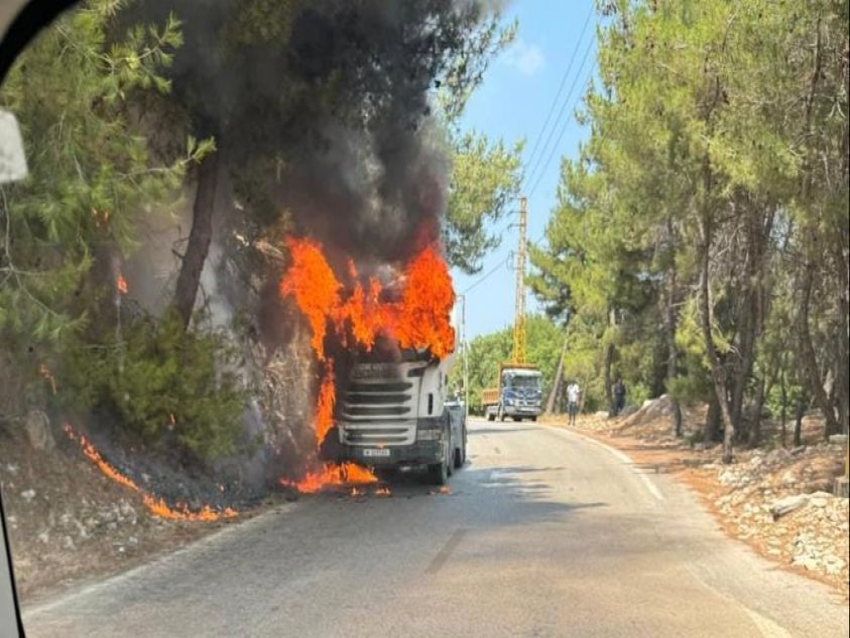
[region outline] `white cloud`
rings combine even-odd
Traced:
[[[533,76],[545,65],[545,59],[543,53],[539,46],[527,42],[520,38],[504,53],[503,58],[504,62],[518,71],[523,75],[528,76]]]

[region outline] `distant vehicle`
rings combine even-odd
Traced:
[[[467,438],[466,407],[465,403],[457,397],[451,395],[446,401],[445,406],[450,415],[452,422],[452,440],[454,444],[454,452],[453,461],[455,469],[460,469],[465,464],[466,458]]]
[[[498,387],[482,390],[482,404],[486,415],[489,421],[493,421],[497,418],[503,422],[506,417],[510,417],[515,421],[520,421],[524,419],[535,421],[542,412],[542,374],[536,365],[524,364],[505,363],[500,365],[498,381]]]

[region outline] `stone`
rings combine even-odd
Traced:
[[[809,571],[815,571],[820,567],[820,563],[814,557],[807,555],[802,554],[794,557],[792,564],[798,566],[802,567]]]
[[[776,520],[787,514],[804,506],[809,502],[809,496],[801,494],[787,497],[775,502],[771,505],[770,511],[775,521]]]
[[[787,470],[782,476],[780,480],[782,484],[787,486],[796,484],[799,480],[797,475],[791,470]]]
[[[35,499],[36,495],[36,491],[33,489],[29,489],[24,491],[19,495],[28,503],[30,503]]]
[[[820,491],[809,494],[810,504],[817,508],[825,508],[828,504],[832,502],[833,498],[832,494],[823,491]]]
[[[75,545],[73,539],[69,536],[63,536],[62,544],[63,548],[67,550],[75,550]]]
[[[57,447],[50,428],[50,421],[46,414],[41,410],[30,410],[26,416],[24,426],[30,446],[34,449],[39,450],[52,450]]]
[[[49,543],[50,538],[49,531],[47,530],[43,530],[37,535],[37,539],[42,543],[45,544]]]
[[[842,559],[833,555],[826,555],[823,560],[827,573],[831,575],[839,575],[846,568],[846,562]]]

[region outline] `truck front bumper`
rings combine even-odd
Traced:
[[[343,460],[352,461],[364,466],[381,467],[390,467],[427,465],[444,462],[444,444],[440,441],[425,441],[401,446],[389,446],[378,449],[390,451],[387,456],[376,456],[371,452],[376,448],[346,445],[342,446]]]
[[[504,406],[504,413],[509,416],[539,416],[542,412],[542,406]]]

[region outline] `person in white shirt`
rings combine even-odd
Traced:
[[[577,381],[573,380],[567,387],[568,410],[569,420],[569,425],[575,426],[576,420],[580,405],[581,395],[581,390]]]

